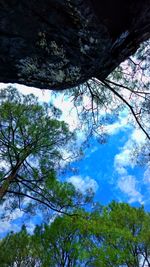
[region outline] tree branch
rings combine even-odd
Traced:
[[[133,90],[130,88],[126,86],[115,82],[107,79],[105,79],[105,82],[110,83],[121,88],[128,90],[133,93],[137,94],[141,94],[150,95],[150,92],[140,91],[136,90],[138,91]],[[140,97],[142,97],[141,95]]]
[[[59,213],[66,215],[72,216],[76,216],[78,214],[71,214],[64,211],[61,210],[63,209],[58,209],[53,207],[49,204],[40,199],[37,198],[29,195],[25,193],[12,191],[13,190],[8,190],[7,193],[14,194],[14,195],[18,195],[22,196],[27,197],[40,203],[46,206],[52,210]]]
[[[130,110],[137,123],[140,128],[144,133],[149,140],[150,140],[150,136],[144,128],[138,119],[135,112],[134,111],[133,107],[126,101],[128,100],[126,100],[116,91],[115,90],[115,89],[110,86],[106,81],[103,81],[103,84],[113,92],[120,100],[126,104]],[[96,82],[99,82],[97,79]]]

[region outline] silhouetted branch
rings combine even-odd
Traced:
[[[104,85],[112,91],[120,100],[126,104],[127,107],[128,105],[128,107],[136,121],[141,130],[142,130],[148,139],[150,140],[150,136],[146,130],[144,128],[137,117],[136,113],[134,111],[133,107],[129,104],[127,100],[125,100],[123,96],[122,96],[113,88],[105,81],[103,81]]]

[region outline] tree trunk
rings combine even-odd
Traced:
[[[6,194],[9,189],[10,186],[13,181],[15,181],[16,177],[17,174],[21,167],[23,163],[27,158],[30,154],[31,153],[30,148],[31,150],[32,145],[28,144],[26,147],[26,149],[23,154],[22,158],[19,160],[18,161],[14,167],[12,167],[11,171],[10,169],[10,173],[7,177],[6,176],[4,181],[0,187],[0,202]]]
[[[17,173],[22,163],[23,162],[19,163],[14,167],[14,168],[11,173],[7,176],[5,181],[3,183],[1,187],[0,185],[0,202],[6,194],[8,189],[9,189],[10,185],[15,179]]]
[[[142,42],[150,37],[150,0],[50,0],[0,0],[0,81],[6,83],[19,83],[40,88],[55,89],[66,89],[80,84],[92,77],[96,77],[103,80],[123,61],[136,51],[140,44]]]

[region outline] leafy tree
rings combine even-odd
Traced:
[[[60,217],[56,217],[55,220],[48,225],[44,224],[36,227],[33,235],[31,237],[28,233],[28,248],[26,251],[27,243],[26,238],[22,249],[20,243],[22,243],[21,238],[19,244],[19,236],[23,236],[24,230],[17,234],[9,235],[5,238],[0,243],[4,248],[0,255],[7,255],[8,247],[10,254],[14,255],[13,248],[10,242],[6,242],[9,238],[13,240],[17,237],[16,243],[19,257],[18,261],[24,258],[21,266],[26,266],[28,255],[34,266],[46,267],[49,266],[79,267],[80,266],[97,267],[101,266],[106,267],[110,266],[115,267],[139,267],[150,266],[150,223],[150,214],[144,211],[143,207],[135,208],[125,203],[120,203],[112,202],[111,204],[105,207],[99,205],[91,212],[86,212],[83,210],[78,210],[78,216],[75,217],[71,217],[64,215]],[[10,263],[14,266],[14,259],[12,255]],[[3,256],[5,262],[7,262],[6,257]],[[11,266],[9,262],[5,266]]]
[[[92,262],[93,266],[113,266],[117,267],[122,266],[131,267],[146,266],[144,265],[150,266],[149,255],[149,244],[147,241],[149,238],[149,228],[150,214],[144,211],[143,207],[139,208],[134,208],[125,203],[120,203],[112,202],[108,207],[98,210],[92,214],[92,223],[90,227],[91,231],[91,238],[90,236],[91,243],[89,248],[91,251],[93,257]]]
[[[19,94],[16,89],[11,87],[1,91],[0,96],[0,159],[1,163],[0,170],[0,198],[2,201],[6,200],[6,203],[11,204],[13,208],[17,206],[23,209],[31,208],[33,204],[35,211],[36,209],[36,202],[42,204],[46,207],[56,211],[64,211],[73,206],[77,205],[83,201],[82,195],[76,191],[72,184],[59,181],[56,177],[56,171],[61,167],[61,163],[63,159],[63,150],[67,151],[71,145],[73,150],[73,146],[74,134],[70,132],[67,126],[64,122],[59,120],[60,111],[52,106],[51,104],[39,104],[35,96],[31,95],[26,96]],[[29,202],[27,199],[33,200]]]
[[[33,266],[37,266],[36,259],[33,254],[33,252],[31,249],[32,245],[31,244],[31,238],[26,229],[24,225],[19,233],[11,233],[4,239],[0,241],[0,256],[1,266],[4,267],[10,266],[11,267],[17,266],[21,267],[25,267],[25,266],[29,267]]]
[[[40,259],[43,267],[50,266],[69,266],[67,267],[79,266],[79,260],[82,248],[81,243],[80,236],[80,232],[76,225],[70,217],[66,216],[62,217],[59,217],[55,219],[55,221],[50,225],[52,226],[45,225],[42,227],[38,227],[35,229],[35,233],[33,237],[32,236],[33,240],[34,246],[37,246],[38,255],[40,255]]]

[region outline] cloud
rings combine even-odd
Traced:
[[[11,200],[7,200],[1,205],[0,206],[0,238],[4,237],[7,233],[11,231],[16,232],[20,231],[23,224],[25,224],[27,229],[28,233],[33,234],[35,227],[38,223],[42,221],[42,214],[39,209],[38,214],[39,215],[33,215],[31,219],[29,221],[28,219],[30,214],[26,213],[18,208],[11,210],[9,209]],[[28,204],[32,201],[28,198],[25,198],[24,201],[24,205],[25,207],[27,203]]]
[[[61,120],[65,121],[68,125],[70,131],[76,133],[76,146],[80,148],[87,138],[87,133],[86,131],[84,122],[79,119],[79,115],[78,115],[81,111],[81,107],[78,107],[78,112],[74,105],[73,97],[69,96],[69,97],[64,94],[66,93],[61,93],[56,95],[58,96],[56,97],[52,96],[52,102],[54,106],[62,111],[62,116],[61,114],[60,120]]]
[[[21,226],[16,222],[14,221],[23,217],[24,212],[19,209],[16,208],[15,210],[10,212],[9,207],[9,201],[6,200],[1,206],[0,204],[0,236],[4,236],[7,232],[12,231],[16,232],[20,230]],[[3,215],[5,215],[4,217],[3,219]]]
[[[9,84],[1,83],[0,84],[0,90],[5,88],[11,85],[13,84],[7,83]]]
[[[103,131],[110,135],[116,134],[121,130],[130,129],[131,127],[131,126],[128,122],[128,117],[129,113],[127,109],[125,109],[120,112],[119,113],[117,116],[117,121],[113,122],[115,123],[108,124],[103,126]],[[108,114],[112,115],[112,111],[110,109],[110,113],[109,111]],[[104,112],[104,115],[106,115],[106,112]]]
[[[18,208],[17,208],[10,212],[10,209],[9,208],[11,204],[11,200],[12,202],[11,198],[9,199],[4,201],[3,204],[0,205],[0,218],[4,216],[2,215],[5,214],[5,217],[8,217],[12,220],[16,220],[18,218],[22,217],[24,212],[22,211]]]
[[[50,102],[51,98],[51,91],[49,90],[44,89],[42,90],[37,88],[25,86],[26,85],[15,84],[15,85],[19,92],[25,95],[30,94],[34,94],[37,98],[38,96],[39,101],[42,102]]]
[[[25,86],[26,85],[16,84],[17,83],[13,84],[8,84],[0,83],[0,89],[4,89],[8,87],[9,86],[11,86],[16,87],[19,92],[25,95],[29,94],[33,94],[40,99],[39,100],[39,101],[44,102],[49,102],[51,99],[51,92],[52,91],[48,90],[43,89],[43,90],[37,88]]]
[[[34,230],[36,226],[35,223],[34,223],[30,220],[29,222],[25,224],[26,226],[27,231],[29,234],[33,234]]]
[[[72,176],[68,179],[66,180],[69,182],[73,184],[77,190],[81,191],[82,193],[86,193],[87,190],[92,189],[93,192],[96,192],[98,188],[98,185],[96,181],[88,176],[84,177],[83,177],[79,175],[77,176]]]
[[[128,167],[129,167],[133,169],[134,168],[136,164],[136,160],[131,160],[131,158],[132,152],[135,147],[140,150],[140,149],[143,145],[145,141],[145,135],[138,129],[134,129],[129,136],[128,140],[121,149],[120,153],[117,154],[114,159],[114,168],[118,175],[118,179],[117,184],[118,188],[128,197],[128,203],[139,202],[140,204],[144,204],[143,196],[140,192],[141,188],[142,188],[143,178],[141,178],[139,182],[138,180],[135,176],[129,175],[128,171]],[[150,173],[148,169],[145,172],[144,176],[145,182],[149,180],[150,183],[150,178],[148,178]]]
[[[150,186],[150,161],[147,165],[147,167],[144,173],[144,180],[143,178],[144,183]]]
[[[19,232],[21,230],[22,224],[17,221],[15,221],[15,220],[23,218],[23,214],[15,211],[13,215],[13,220],[11,217],[11,220],[5,219],[1,219],[0,222],[0,237],[2,237],[6,236],[7,233],[11,231],[15,232]],[[25,223],[26,227],[27,230],[29,234],[33,234],[34,230],[36,226],[36,224],[30,220],[29,222]]]
[[[134,129],[130,135],[128,140],[121,149],[121,152],[116,155],[114,161],[114,166],[116,171],[120,174],[126,173],[126,167],[129,166],[133,168],[135,166],[136,162],[131,160],[131,155],[134,147],[135,147],[140,150],[140,149],[143,145],[145,141],[145,136],[143,132],[142,134],[142,131],[138,129]]]
[[[138,129],[134,129],[133,133],[132,131],[131,140],[132,140],[137,143],[138,143],[139,146],[143,145],[145,143],[146,137],[142,130]]]
[[[130,203],[139,202],[140,204],[144,204],[143,200],[143,196],[142,195],[137,189],[137,182],[135,177],[130,175],[126,175],[128,176],[121,177],[118,181],[118,187],[121,191],[127,195],[129,199],[128,202]]]
[[[80,124],[77,112],[75,108],[72,100],[71,97],[68,97],[63,93],[59,94],[58,93],[57,97],[53,97],[52,100],[53,103],[55,107],[61,110],[62,112],[61,120],[63,120],[69,125],[69,129],[72,131],[76,129],[77,128],[79,128],[79,124]]]
[[[122,149],[121,153],[118,153],[115,157],[114,161],[114,165],[115,169],[120,175],[125,174],[127,173],[126,168],[126,167],[131,165],[130,155],[131,151],[131,146],[130,148],[131,143],[129,142],[128,141]]]
[[[7,232],[14,231],[12,232],[17,232],[19,231],[21,227],[19,225],[15,224],[14,225],[11,221],[1,220],[0,223],[0,236],[4,236]]]
[[[127,118],[126,118],[119,116],[118,119],[118,121],[112,124],[107,125],[103,127],[104,131],[109,134],[111,135],[116,134],[121,130],[123,129],[130,128],[132,127],[128,124],[128,122]]]

